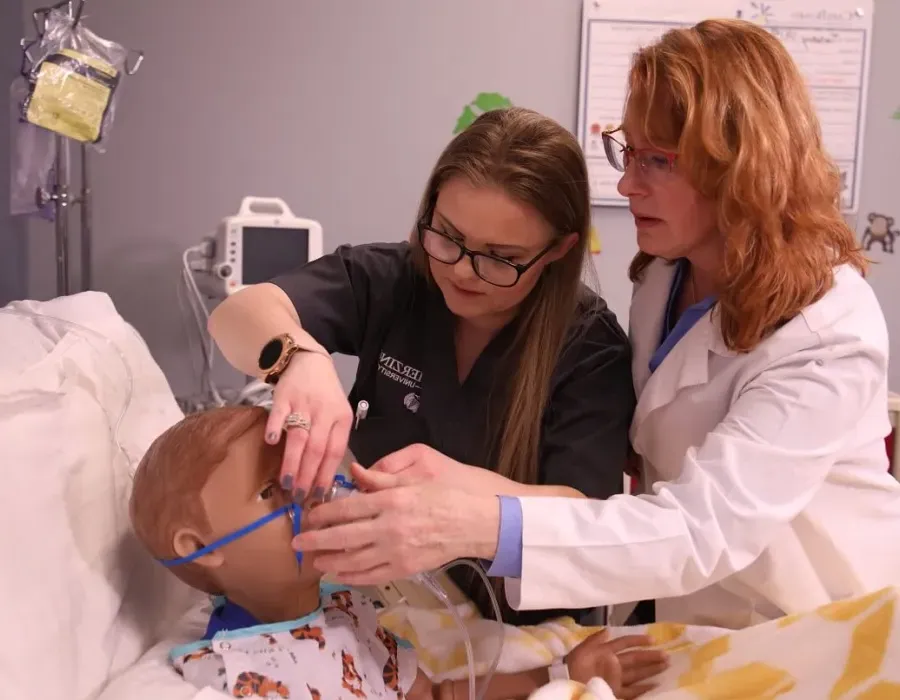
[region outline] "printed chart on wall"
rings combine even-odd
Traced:
[[[820,120],[825,147],[840,169],[843,187],[842,206],[849,213],[857,212],[870,57],[873,0],[771,0],[767,3],[748,0],[687,0],[680,4],[659,0],[635,0],[625,3],[614,0],[585,0],[582,27],[578,133],[589,166],[593,206],[624,206],[628,202],[615,190],[620,174],[608,164],[601,139],[602,131],[621,124],[631,54],[674,27],[689,27],[705,19],[730,17],[756,22],[780,38],[791,53],[807,81]]]

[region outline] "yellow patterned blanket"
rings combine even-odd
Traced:
[[[738,631],[660,623],[641,627],[609,628],[612,637],[644,631],[671,653],[671,667],[657,679],[659,687],[646,697],[667,700],[746,700],[804,698],[819,700],[900,700],[900,588],[888,588],[873,594],[833,604],[812,611]],[[417,646],[421,665],[434,680],[466,676],[466,656],[460,633],[449,611],[414,608],[402,603],[384,612],[382,623]],[[498,672],[513,672],[550,664],[600,628],[580,627],[566,618],[533,627],[506,628]],[[457,606],[471,635],[480,672],[485,671],[497,648],[497,624],[477,617],[470,603]]]

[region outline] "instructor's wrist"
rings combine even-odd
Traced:
[[[496,556],[499,544],[500,524],[500,496],[489,496],[471,496],[467,499],[469,507],[465,516],[467,520],[466,525],[468,529],[466,540],[469,546],[468,551],[461,553],[461,557],[470,557],[486,560],[493,560]]]

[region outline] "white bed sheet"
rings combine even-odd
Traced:
[[[140,660],[109,683],[96,700],[223,700],[232,696],[210,688],[198,689],[175,672],[168,659],[169,651],[175,646],[195,641],[202,638],[209,618],[210,606],[205,602],[188,611],[166,638],[147,652]]]

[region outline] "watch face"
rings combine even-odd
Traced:
[[[266,371],[272,368],[278,361],[282,354],[284,343],[279,337],[268,342],[263,348],[260,354],[259,362],[259,366],[262,371]]]

